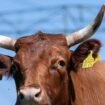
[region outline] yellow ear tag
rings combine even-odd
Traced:
[[[98,56],[94,59],[92,55],[93,53],[91,50],[90,53],[84,61],[83,60],[82,68],[90,68],[91,67],[99,60],[100,56],[98,53]]]

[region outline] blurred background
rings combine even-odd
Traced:
[[[3,0],[1,1],[0,2],[0,34],[14,38],[18,38],[23,36],[32,34],[37,32],[40,31],[48,33],[62,33],[66,34],[71,33],[78,30],[82,28],[92,21],[96,16],[100,8],[105,2],[105,0],[51,0],[53,1],[49,0]],[[15,105],[16,98],[16,94],[15,85],[14,81],[12,77],[8,79],[4,76],[2,81],[0,81],[0,105]],[[103,21],[103,22],[98,30],[92,38],[96,38],[102,41],[102,47],[100,51],[101,56],[100,60],[105,60],[105,55],[104,57],[105,51],[105,15]],[[12,56],[16,55],[15,54],[15,52],[7,50],[0,48],[0,54],[4,54]],[[75,46],[71,48],[73,50],[77,47]]]

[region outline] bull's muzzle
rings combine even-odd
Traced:
[[[21,89],[18,93],[18,100],[21,101],[26,101],[35,100],[33,101],[38,102],[40,99],[41,89],[39,88],[29,87],[31,88]]]
[[[50,101],[46,93],[47,92],[42,91],[41,88],[37,87],[38,88],[32,87],[28,87],[24,89],[20,89],[19,93],[18,91],[18,95],[17,99],[18,103],[22,103],[19,105],[23,104],[21,105],[29,105],[27,104],[34,105],[51,105]]]

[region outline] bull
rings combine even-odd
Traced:
[[[93,52],[92,55],[95,59],[101,46],[101,42],[95,39],[91,39],[86,41],[84,41],[93,35],[100,25],[104,15],[105,7],[105,3],[100,10],[94,21],[82,29],[78,31],[66,36],[63,34],[49,34],[40,32],[29,36],[22,37],[18,39],[12,39],[8,37],[3,36],[2,34],[0,37],[0,46],[4,48],[12,50],[16,52],[16,56],[12,57],[5,55],[0,55],[0,75],[1,79],[3,74],[8,76],[13,75],[14,80],[15,80],[17,92],[17,100],[16,105],[105,105],[105,61],[97,61],[93,66],[86,69],[82,67],[83,62],[90,52],[91,51]],[[79,45],[75,51],[68,50],[70,49],[68,48],[76,44],[81,43],[79,42],[83,42],[83,43]]]

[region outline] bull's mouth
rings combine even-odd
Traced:
[[[50,101],[51,100],[44,99],[39,101],[33,100],[35,99],[23,100],[17,99],[17,101],[16,105],[52,105]]]
[[[41,102],[37,103],[39,102],[29,101],[18,101],[16,105],[52,105],[48,103],[46,103]]]

